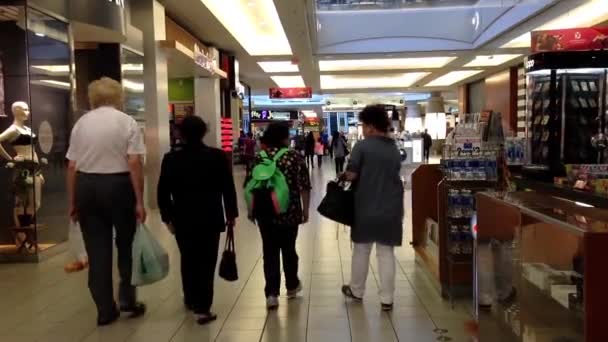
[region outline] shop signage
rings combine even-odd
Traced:
[[[233,133],[232,118],[221,118],[221,142],[222,150],[226,152],[232,152],[233,148]]]
[[[213,74],[215,73],[214,68],[215,64],[213,58],[209,56],[208,52],[198,46],[198,44],[194,44],[194,59],[196,64],[212,74]]]
[[[285,121],[294,120],[294,112],[297,120],[297,112],[285,111],[280,111],[263,110],[259,111],[253,111],[251,114],[251,120],[266,120]]]
[[[269,95],[271,99],[280,99],[303,98],[312,98],[312,87],[303,87],[299,88],[269,88]]]
[[[570,51],[597,50],[608,49],[608,27],[593,27],[591,28],[561,29],[557,30],[533,31],[531,35],[531,45],[533,53],[539,52],[556,51]]]

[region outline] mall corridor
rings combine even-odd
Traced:
[[[68,275],[62,270],[67,256],[61,254],[39,264],[0,265],[0,341],[7,342],[43,341],[48,342],[94,341],[105,342],[132,341],[152,342],[171,341],[187,342],[202,341],[290,341],[332,342],[353,341],[405,341],[420,342],[441,340],[468,341],[463,331],[463,323],[468,317],[466,308],[457,305],[452,311],[449,304],[441,299],[436,290],[414,260],[414,254],[408,243],[398,250],[398,271],[395,309],[392,314],[381,313],[375,273],[375,257],[368,282],[368,292],[363,304],[347,302],[340,293],[340,286],[349,279],[351,250],[348,231],[320,217],[315,210],[311,210],[311,221],[300,229],[298,248],[300,255],[301,275],[305,288],[300,298],[288,302],[286,298],[281,298],[279,311],[267,313],[265,306],[263,274],[260,237],[255,227],[243,217],[238,222],[236,242],[240,281],[232,283],[217,279],[214,309],[219,316],[217,321],[207,326],[199,326],[183,307],[179,271],[179,254],[174,240],[161,224],[157,213],[152,213],[148,223],[155,234],[170,252],[172,265],[170,276],[162,282],[140,289],[140,297],[149,306],[145,317],[133,320],[123,318],[109,327],[97,328],[95,324],[96,313],[86,285],[86,272]],[[312,172],[315,189],[312,207],[317,207],[326,178],[316,168]],[[328,168],[322,171],[326,174],[332,173]]]

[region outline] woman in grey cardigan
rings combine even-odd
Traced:
[[[403,202],[404,194],[403,184],[400,177],[401,158],[395,142],[388,135],[390,123],[386,110],[380,104],[365,107],[358,117],[363,127],[364,140],[357,143],[352,152],[346,172],[342,177],[355,183],[355,222],[351,232],[351,238],[354,243],[351,279],[350,285],[343,286],[342,291],[344,295],[358,301],[362,300],[369,268],[369,260],[372,247],[376,245],[380,283],[380,294],[382,309],[386,311],[392,310],[395,287],[395,276],[396,266],[394,247],[402,245],[404,206]]]

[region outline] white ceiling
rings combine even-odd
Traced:
[[[348,53],[332,54],[322,53],[318,41],[318,32],[315,0],[274,0],[275,7],[292,50],[292,56],[250,56],[233,36],[206,7],[201,0],[163,0],[167,13],[175,20],[204,42],[235,54],[240,63],[240,74],[241,80],[251,86],[254,94],[263,95],[268,93],[268,88],[276,86],[270,77],[277,75],[301,75],[306,85],[312,87],[316,94],[342,94],[372,92],[411,92],[452,91],[457,85],[481,78],[522,62],[522,57],[513,59],[498,66],[486,67],[477,67],[465,66],[480,55],[515,54],[526,55],[529,48],[501,48],[508,42],[587,2],[583,0],[521,0],[525,2],[543,3],[552,2],[537,12],[523,13],[516,13],[521,20],[507,28],[498,29],[488,24],[484,32],[473,37],[475,41],[485,43],[463,50],[407,51],[406,50],[382,52],[383,40],[376,40],[376,48]],[[419,57],[454,57],[452,61],[442,67],[431,69],[419,65],[412,69],[408,68],[373,70],[366,68],[343,71],[319,71],[319,60],[402,58],[417,58]],[[395,88],[363,88],[359,87],[325,90],[321,89],[321,74],[336,77],[347,75],[354,79],[381,76],[389,77],[410,72],[427,73],[417,74],[411,86]],[[482,70],[481,72],[450,85],[433,87],[426,86],[430,82],[447,73],[455,70]],[[258,63],[264,61],[289,61],[297,63],[300,71],[274,74],[266,73]],[[497,23],[504,18],[500,15],[510,11],[494,11],[492,19]],[[430,24],[440,27],[445,26],[440,16]],[[352,25],[365,25],[370,23],[353,22]],[[389,36],[394,32],[389,32],[385,35]],[[603,20],[608,19],[608,12]]]

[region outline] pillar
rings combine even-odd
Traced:
[[[221,148],[221,102],[220,79],[215,77],[207,78],[196,77],[194,81],[194,92],[195,114],[203,119],[207,125],[208,132],[204,140],[205,144],[211,147]],[[209,55],[213,60],[216,67],[219,67],[219,51],[209,46],[208,51]]]
[[[151,208],[157,208],[156,194],[157,184],[160,173],[160,168],[163,156],[170,148],[168,86],[167,60],[164,52],[159,46],[157,42],[165,39],[166,35],[165,20],[165,9],[157,0],[135,0],[131,2],[132,20],[134,25],[141,29],[143,33],[144,59],[144,74],[146,121],[145,136],[147,152],[146,159],[146,193],[147,205]]]

